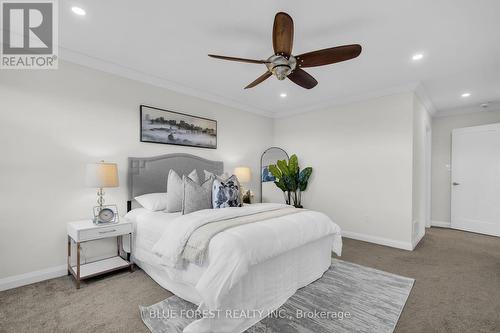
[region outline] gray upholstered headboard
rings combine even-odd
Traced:
[[[152,157],[129,157],[128,162],[128,188],[129,192],[127,204],[127,211],[130,211],[132,207],[132,202],[137,196],[149,193],[154,193],[167,192],[167,180],[169,171],[172,169],[177,172],[180,176],[189,174],[193,169],[197,170],[200,179],[204,179],[204,169],[218,175],[222,175],[224,168],[222,161],[213,161],[189,154],[181,153],[176,153]]]

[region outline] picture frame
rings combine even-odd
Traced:
[[[217,121],[212,119],[197,116],[168,110],[146,105],[140,105],[140,141],[148,143],[166,144],[202,148],[217,149]]]

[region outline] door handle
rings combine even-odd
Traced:
[[[457,186],[461,184],[457,182],[453,182],[452,184],[453,186]]]

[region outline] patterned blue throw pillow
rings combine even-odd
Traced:
[[[223,180],[217,177],[213,183],[212,190],[212,194],[213,208],[240,207],[242,207],[242,200],[240,186],[239,182],[236,176],[234,175],[227,179],[228,180]]]

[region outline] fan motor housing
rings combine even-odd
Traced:
[[[290,55],[288,59],[282,55],[274,55],[268,58],[269,63],[266,63],[268,70],[276,76],[280,80],[284,80],[296,67],[297,62],[295,57]]]

